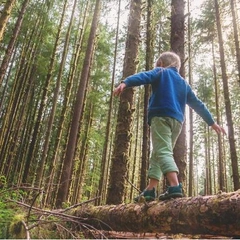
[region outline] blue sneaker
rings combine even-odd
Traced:
[[[181,183],[177,186],[169,186],[167,187],[167,191],[159,196],[159,200],[165,200],[173,198],[179,198],[183,197],[182,189],[182,185]]]
[[[134,198],[134,201],[135,203],[140,202],[141,199],[144,198],[146,202],[154,201],[156,197],[156,192],[154,187],[152,190],[145,190],[138,196]]]

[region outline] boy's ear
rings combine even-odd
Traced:
[[[163,65],[162,66],[162,62],[163,61],[159,60],[156,62],[156,67],[162,67]]]

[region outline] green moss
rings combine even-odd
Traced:
[[[14,215],[10,224],[9,231],[9,235],[12,237],[10,238],[22,239],[26,238],[26,232],[25,228],[23,224],[25,218],[24,214],[16,214],[18,215]]]

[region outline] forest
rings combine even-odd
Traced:
[[[170,0],[0,0],[0,238],[63,238],[67,239],[94,238],[114,238],[105,232],[110,230],[141,233],[210,234],[231,237],[240,237],[239,181],[240,135],[240,2],[235,0]],[[150,128],[147,122],[147,108],[151,90],[149,85],[126,89],[119,98],[113,97],[113,91],[125,78],[138,72],[153,69],[156,60],[163,51],[172,51],[180,55],[181,65],[180,74],[190,85],[199,98],[206,104],[216,122],[225,128],[227,135],[217,134],[187,105],[182,131],[174,149],[174,158],[180,171],[178,176],[184,190],[184,198],[173,201],[133,204],[133,199],[147,186],[147,175],[152,146]],[[164,191],[167,179],[162,179],[157,190],[158,195]],[[139,239],[148,235],[133,235]],[[150,211],[155,217],[148,216]],[[175,219],[177,210],[179,219]]]

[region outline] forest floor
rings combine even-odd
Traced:
[[[104,239],[102,238],[109,239],[232,239],[234,238],[224,236],[208,235],[195,235],[187,234],[189,235],[183,234],[175,234],[155,233],[139,233],[125,232],[105,231],[100,231],[102,232],[96,231],[90,231],[92,232],[88,234],[93,236],[88,236],[89,238],[100,239]]]

